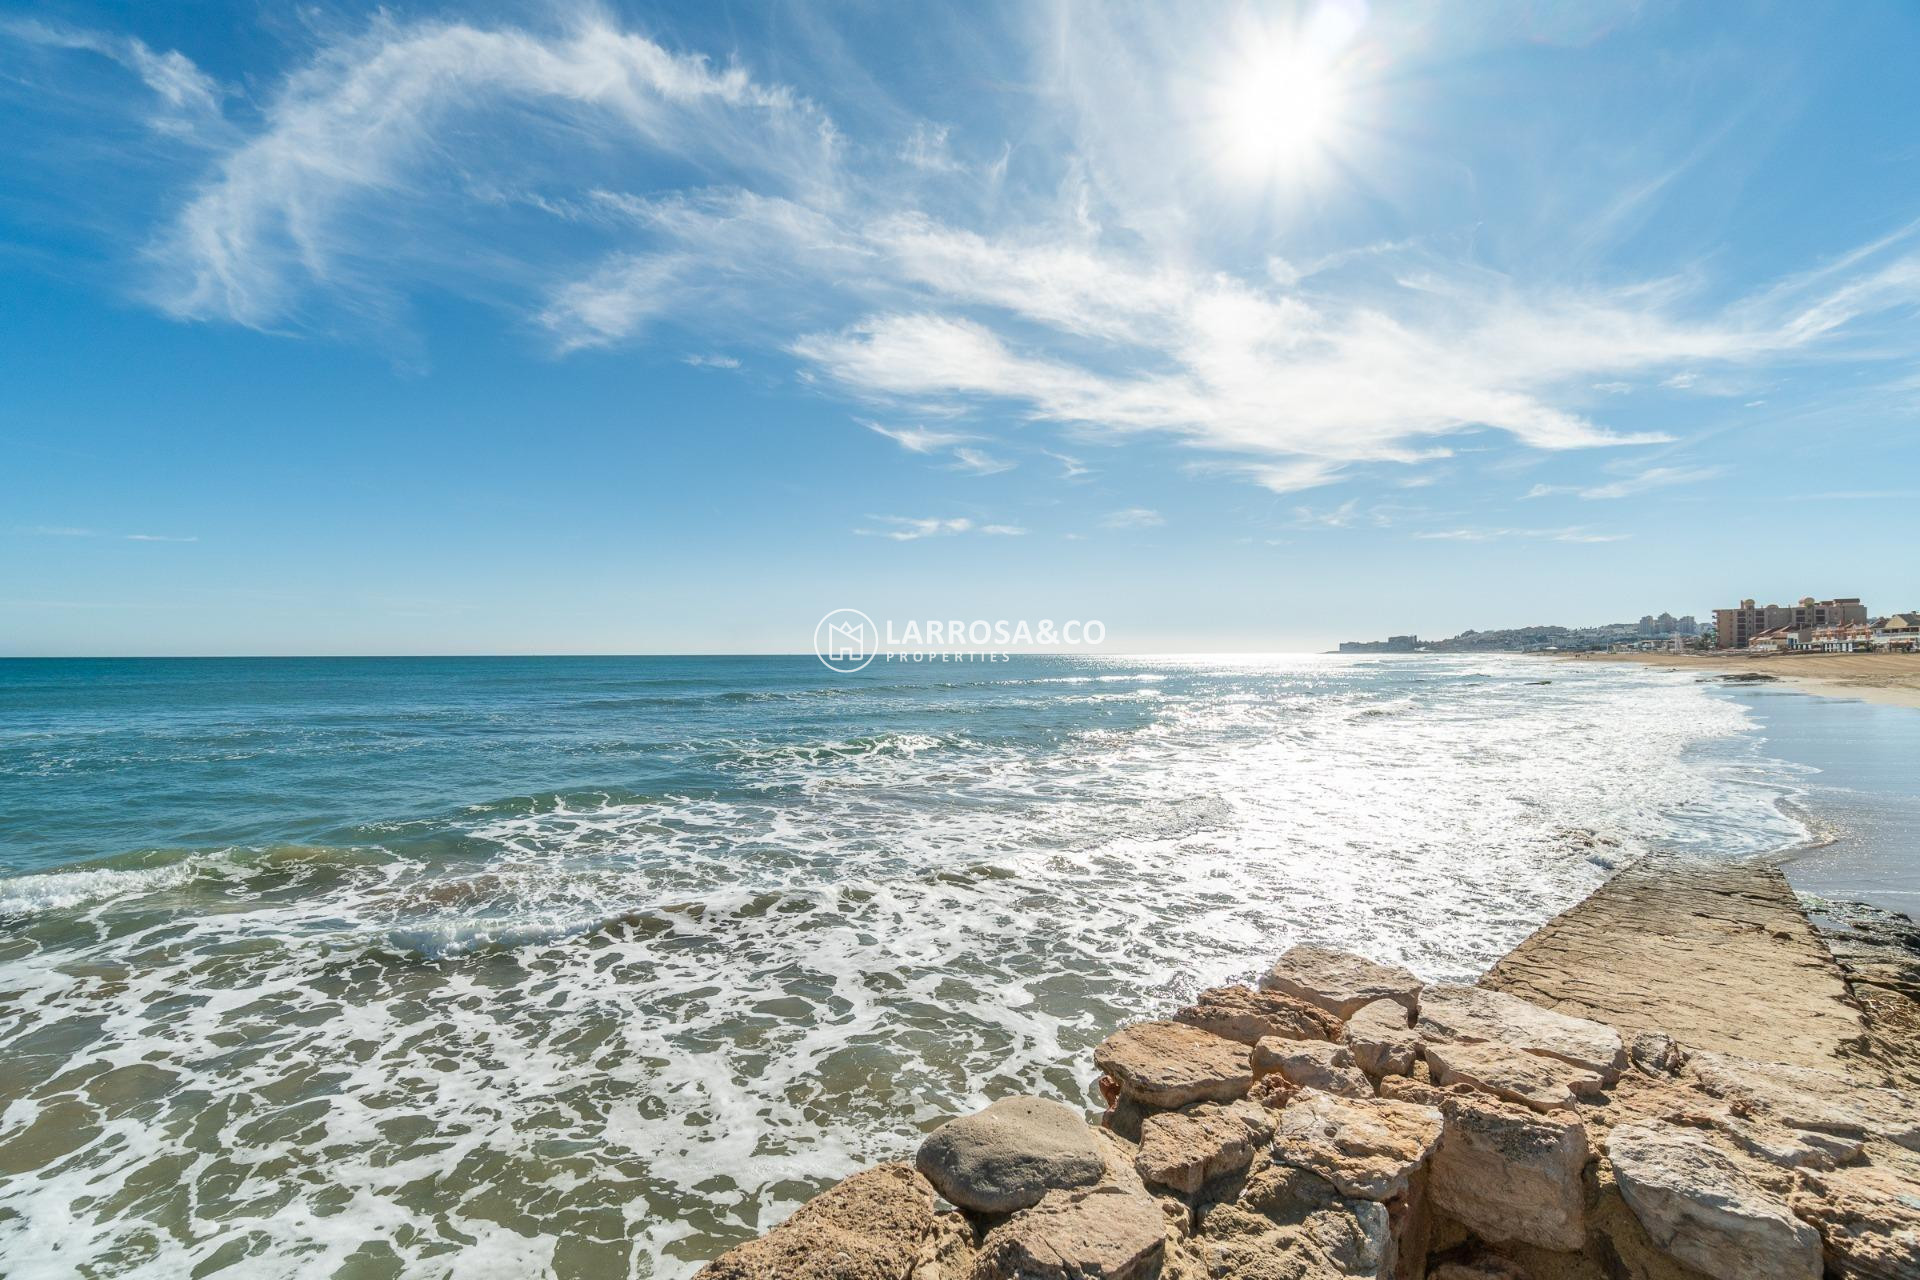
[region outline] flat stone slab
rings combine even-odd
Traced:
[[[1261,980],[1261,989],[1289,995],[1325,1010],[1344,1020],[1378,999],[1392,999],[1417,1013],[1422,983],[1415,975],[1400,966],[1378,963],[1359,956],[1315,944],[1299,944],[1289,949]]]
[[[1701,1130],[1665,1125],[1630,1124],[1615,1129],[1608,1137],[1607,1154],[1623,1197],[1656,1246],[1675,1259],[1718,1280],[1750,1280],[1758,1276],[1789,1280],[1819,1280],[1823,1270],[1820,1234],[1752,1180]]]
[[[1280,992],[1258,991],[1242,986],[1224,986],[1203,991],[1192,1004],[1177,1012],[1174,1020],[1250,1045],[1269,1037],[1304,1040],[1329,1040],[1340,1031],[1340,1019],[1316,1006]]]
[[[1430,1053],[1436,1042],[1493,1042],[1560,1060],[1599,1076],[1610,1085],[1628,1064],[1620,1033],[1610,1026],[1547,1009],[1514,996],[1477,986],[1435,985],[1424,990],[1417,1028]]]
[[[1253,1047],[1252,1066],[1256,1079],[1273,1074],[1279,1075],[1295,1086],[1312,1088],[1347,1097],[1373,1097],[1374,1090],[1355,1062],[1348,1046],[1324,1041],[1305,1041],[1268,1038]]]
[[[1744,1108],[1788,1129],[1812,1131],[1847,1138],[1880,1138],[1911,1150],[1920,1151],[1920,1098],[1901,1090],[1873,1086],[1835,1071],[1753,1060],[1711,1052],[1695,1052],[1688,1060],[1684,1071],[1712,1096],[1742,1104]]]
[[[1123,1096],[1149,1108],[1174,1109],[1201,1101],[1227,1102],[1245,1096],[1253,1081],[1249,1046],[1179,1022],[1156,1021],[1134,1024],[1111,1036],[1094,1051],[1095,1066],[1118,1083]]]
[[[1544,1007],[1611,1025],[1630,1038],[1640,1031],[1662,1032],[1685,1046],[1838,1071],[1853,1071],[1865,1039],[1866,1023],[1824,941],[1805,917],[1783,875],[1771,866],[1653,857],[1624,869],[1587,899],[1550,921],[1494,966],[1480,984],[1519,996]]]
[[[1357,1066],[1373,1076],[1410,1075],[1421,1052],[1419,1036],[1410,1026],[1411,1014],[1400,1002],[1390,999],[1380,999],[1367,1004],[1354,1014],[1340,1031],[1340,1040],[1351,1050]]]
[[[1540,1112],[1575,1107],[1577,1097],[1595,1097],[1602,1091],[1601,1075],[1500,1043],[1441,1043],[1426,1046],[1425,1055],[1435,1083],[1442,1086],[1461,1084]]]
[[[988,1213],[1007,1213],[1037,1204],[1049,1190],[1091,1185],[1102,1177],[1104,1163],[1092,1131],[1079,1114],[1060,1103],[1035,1097],[1017,1096],[999,1100],[977,1113],[947,1122],[927,1137],[919,1149],[915,1167],[947,1200],[960,1207]]]
[[[1434,1149],[1442,1131],[1442,1113],[1430,1106],[1378,1098],[1346,1098],[1304,1088],[1280,1114],[1275,1133],[1273,1157],[1277,1162],[1313,1173],[1331,1183],[1341,1195],[1379,1202],[1387,1201],[1408,1192],[1411,1178]]]
[[[935,1229],[934,1190],[914,1169],[893,1162],[857,1173],[812,1199],[771,1232],[726,1252],[699,1272],[696,1280],[900,1280],[909,1273],[923,1244],[930,1239]]]

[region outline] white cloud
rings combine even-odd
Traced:
[[[879,537],[898,542],[914,541],[926,538],[974,533],[990,536],[1023,536],[1026,532],[1025,528],[1003,523],[979,524],[967,517],[941,518],[918,518],[870,514],[868,518],[886,527],[880,528],[857,528],[852,531],[859,536]]]
[[[975,438],[968,434],[917,427],[892,428],[873,421],[858,420],[866,428],[892,440],[911,452],[925,454],[952,447]]]
[[[136,37],[125,37],[33,20],[0,23],[0,33],[28,43],[60,49],[83,50],[111,59],[135,74],[159,100],[160,108],[148,117],[148,124],[159,132],[186,136],[220,122],[223,90],[190,59],[176,50],[158,52]]]
[[[722,354],[692,354],[682,357],[682,363],[698,368],[711,368],[725,370],[739,370],[743,363],[737,358]]]
[[[1596,533],[1579,526],[1558,529],[1490,528],[1463,528],[1417,532],[1412,536],[1418,540],[1433,540],[1478,542],[1512,539],[1548,540],[1561,542],[1598,544],[1628,540],[1632,535],[1617,533]]]
[[[1521,496],[1525,500],[1567,493],[1576,494],[1583,500],[1616,500],[1663,488],[1698,483],[1724,475],[1730,467],[1717,466],[1651,467],[1621,479],[1590,486],[1536,484]]]
[[[1450,438],[1491,429],[1529,449],[1558,451],[1667,441],[1591,408],[1594,396],[1657,383],[1702,392],[1755,365],[1845,352],[1850,328],[1920,300],[1920,256],[1900,252],[1914,226],[1728,303],[1695,276],[1627,280],[1592,271],[1576,287],[1500,273],[1431,236],[1306,252],[1230,256],[1210,199],[1219,186],[1168,149],[1163,92],[1157,18],[1136,29],[1089,14],[1061,33],[1040,107],[1065,144],[1031,149],[1046,177],[1010,194],[1005,163],[984,170],[955,160],[952,130],[893,110],[847,113],[870,133],[847,146],[829,114],[796,90],[628,32],[594,9],[542,28],[376,19],[361,36],[329,43],[272,89],[250,126],[229,125],[215,160],[150,247],[158,304],[176,316],[275,328],[326,328],[311,313],[331,306],[384,324],[415,292],[451,291],[522,307],[560,353],[636,340],[664,322],[731,347],[785,351],[813,384],[916,418],[988,408],[1107,442],[1154,434],[1196,451],[1211,466],[1282,494],[1365,475],[1370,464],[1417,465],[1446,455]],[[106,41],[171,110],[218,114],[221,89],[180,56]],[[563,220],[565,236],[491,235],[479,214],[498,211]],[[917,453],[960,448],[960,433],[876,428]],[[1599,484],[1578,492],[1599,499],[1685,480]],[[957,470],[987,473],[989,453],[956,450]],[[971,154],[990,154],[1010,139],[966,137]]]
[[[1027,530],[1022,527],[1004,524],[989,524],[981,527],[980,532],[987,535],[1004,536],[1024,536]]]
[[[1143,507],[1128,507],[1108,514],[1101,522],[1104,527],[1112,529],[1127,529],[1157,527],[1165,524],[1164,518],[1158,511]]]
[[[1012,470],[1017,464],[1009,460],[1002,459],[973,448],[961,447],[953,450],[954,463],[951,469],[975,475],[990,475]]]

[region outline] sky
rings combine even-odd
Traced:
[[[0,4],[0,655],[805,651],[823,613],[854,607],[877,619],[1099,619],[1115,652],[1325,649],[1341,639],[1706,612],[1741,598],[1861,595],[1876,613],[1920,607],[1913,534],[1920,466],[1920,6],[1515,0],[1404,4],[601,4],[305,6],[198,2]]]

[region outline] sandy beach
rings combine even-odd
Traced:
[[[1565,655],[1571,661],[1631,662],[1654,667],[1733,673],[1754,673],[1774,676],[1806,692],[1827,696],[1850,697],[1881,704],[1920,708],[1920,654],[1874,653],[1747,654],[1737,651],[1707,654],[1635,653]]]

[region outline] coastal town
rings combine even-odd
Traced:
[[[1640,617],[1639,621],[1580,627],[1545,625],[1485,631],[1469,630],[1447,639],[1423,640],[1416,634],[1390,636],[1382,641],[1348,641],[1337,646],[1340,654],[1499,652],[1540,653],[1707,653],[1739,651],[1754,655],[1782,653],[1913,653],[1920,650],[1920,608],[1875,616],[1858,596],[1817,600],[1809,595],[1790,605],[1758,604],[1751,598],[1712,611],[1713,623],[1702,626],[1692,614],[1677,617],[1668,612]]]

